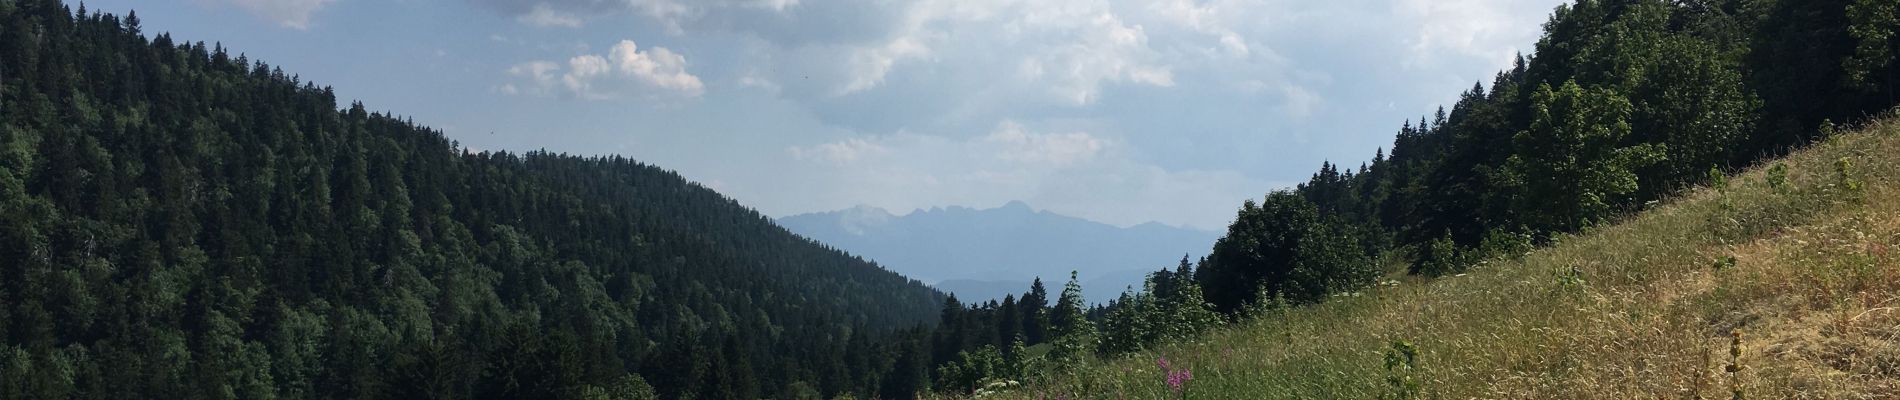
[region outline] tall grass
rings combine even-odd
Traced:
[[[1900,399],[1900,269],[1892,253],[1900,248],[1900,119],[1888,117],[1731,178],[1719,188],[1703,188],[1612,225],[1561,238],[1556,244],[1513,259],[1491,261],[1464,275],[1433,280],[1395,276],[1401,282],[1313,306],[1266,313],[1188,343],[1176,343],[1124,358],[1092,361],[1069,372],[1031,380],[1025,388],[1000,394],[999,398],[1177,398],[1153,360],[1163,357],[1195,373],[1186,398],[1277,399],[1372,399],[1393,394],[1386,356],[1397,342],[1416,346],[1415,366],[1404,371],[1424,398],[1676,398],[1727,399],[1737,392],[1759,399]]]

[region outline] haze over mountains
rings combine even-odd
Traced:
[[[1089,303],[1109,301],[1130,285],[1139,290],[1144,273],[1177,265],[1183,255],[1199,259],[1218,237],[1217,233],[1150,223],[1125,228],[1035,209],[1019,200],[995,208],[983,209],[956,207],[921,209],[900,216],[878,207],[860,206],[843,210],[780,217],[777,222],[793,232],[873,260],[890,270],[928,283],[969,303],[1022,293],[1037,276],[1043,277],[1045,285],[1060,285],[1071,270],[1078,271]]]

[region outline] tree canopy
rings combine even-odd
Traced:
[[[434,130],[357,103],[339,105],[333,91],[216,45],[142,32],[137,17],[78,11],[52,0],[0,0],[0,305],[0,398],[564,398],[631,393],[718,398],[786,397],[795,392],[874,394],[945,298],[932,289],[863,260],[786,232],[768,218],[672,172],[621,157],[475,151],[460,146]]]

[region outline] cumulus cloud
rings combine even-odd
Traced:
[[[334,0],[213,0],[218,3],[237,7],[255,15],[286,27],[302,30],[309,27],[311,15]]]
[[[790,0],[471,0],[536,26],[577,27],[599,16],[628,15],[658,23],[674,34],[711,33],[748,40],[746,63],[763,66],[730,79],[775,84],[771,92],[822,107],[832,99],[880,90],[905,91],[928,90],[951,101],[997,103],[999,108],[1033,109],[1046,105],[1087,108],[1115,85],[1172,89],[1188,78],[1223,87],[1253,80],[1275,87],[1296,86],[1303,90],[1320,89],[1309,77],[1334,69],[1304,54],[1292,59],[1280,51],[1285,47],[1307,47],[1330,51],[1403,52],[1400,61],[1407,69],[1421,69],[1476,57],[1494,65],[1517,51],[1526,38],[1534,39],[1540,18],[1556,0],[1349,0],[1326,2],[1293,2],[1266,0],[832,0],[821,2]],[[1385,37],[1365,37],[1372,30],[1399,33]],[[1296,96],[1280,96],[1293,101],[1313,100]],[[896,74],[930,74],[893,79]],[[857,102],[840,102],[839,106],[863,106]],[[1302,104],[1280,106],[1297,111]]]
[[[520,83],[505,84],[498,89],[507,94],[564,95],[593,100],[613,99],[635,92],[664,92],[687,97],[696,97],[704,93],[704,85],[698,77],[687,71],[687,62],[683,56],[663,47],[641,49],[633,40],[622,40],[613,46],[606,55],[584,54],[571,57],[565,65],[547,61],[532,61],[516,65],[506,71]]]
[[[1120,84],[1167,87],[1175,85],[1175,71],[1164,52],[1149,45],[1149,27],[1127,21],[1127,14],[1147,12],[1145,8],[1119,0],[912,0],[908,1],[850,0],[803,2],[795,0],[536,0],[471,0],[491,5],[527,24],[542,26],[578,26],[582,20],[571,16],[625,13],[648,18],[678,35],[693,31],[735,33],[766,45],[757,48],[757,61],[781,64],[777,76],[759,77],[776,82],[807,81],[787,87],[783,94],[808,100],[845,96],[884,87],[890,75],[913,62],[958,63],[956,68],[999,79],[962,85],[972,91],[1011,92],[1010,96],[1030,95],[1069,105],[1093,104],[1105,85]],[[1210,23],[1196,22],[1213,35],[1199,39],[1234,54],[1248,54],[1248,43],[1234,32]]]
[[[844,66],[846,79],[832,91],[832,95],[843,95],[876,87],[884,81],[885,77],[899,61],[922,57],[929,54],[930,50],[922,42],[911,37],[900,37],[880,45],[858,48],[850,50]]]
[[[1546,2],[1530,2],[1514,0],[1400,0],[1394,3],[1395,13],[1409,19],[1419,21],[1410,43],[1411,47],[1406,62],[1412,65],[1439,61],[1441,54],[1449,52],[1499,63],[1508,62],[1520,49],[1516,42],[1525,37],[1536,37],[1541,27],[1538,16],[1547,14],[1552,6]]]
[[[1092,104],[1105,83],[1124,83],[1163,87],[1174,86],[1173,70],[1161,53],[1150,47],[1146,27],[1127,22],[1109,2],[1090,0],[1003,0],[980,2],[949,0],[919,0],[904,9],[902,21],[885,39],[850,46],[854,62],[845,81],[833,94],[848,94],[877,87],[893,70],[894,65],[905,61],[931,59],[961,63],[972,69],[998,68],[985,74],[992,76],[1013,73],[1015,79],[972,83],[979,89],[987,87],[1006,90],[1013,85],[1028,85],[1057,100],[1074,105]]]
[[[1557,0],[642,0],[469,0],[488,5],[524,25],[600,30],[619,22],[661,27],[698,59],[720,63],[688,70],[682,56],[667,49],[581,50],[577,57],[516,64],[499,92],[581,98],[613,98],[639,93],[707,93],[701,76],[719,82],[702,104],[761,106],[773,112],[767,122],[747,121],[746,129],[707,128],[750,143],[762,143],[775,168],[702,166],[771,213],[817,211],[867,203],[896,210],[941,205],[990,205],[1021,199],[1059,211],[1122,224],[1156,220],[1219,229],[1238,201],[1275,188],[1281,175],[1299,179],[1322,161],[1362,158],[1391,141],[1390,130],[1485,79],[1536,39],[1539,25]],[[777,117],[809,122],[806,128],[778,130],[751,126],[778,122]],[[617,54],[634,54],[646,63],[624,63]]]
[[[1175,85],[1171,67],[1158,61],[1159,57],[1147,46],[1148,38],[1142,25],[1129,25],[1113,14],[1104,12],[1088,18],[1059,19],[1060,23],[1045,22],[1044,28],[1052,27],[1076,33],[1074,39],[1025,58],[1022,70],[1028,80],[1048,82],[1050,90],[1062,98],[1079,105],[1094,102],[1103,82],[1127,82],[1163,87]],[[1062,23],[1075,23],[1071,26],[1061,26]]]
[[[980,140],[984,143],[997,146],[994,153],[1001,159],[1018,162],[1054,166],[1066,166],[1090,160],[1102,152],[1107,145],[1106,141],[1085,132],[1051,133],[1046,134],[1031,132],[1022,125],[1013,121],[1005,121],[994,131]]]
[[[1230,54],[1243,57],[1250,55],[1251,48],[1237,31],[1229,27],[1230,22],[1226,19],[1243,13],[1239,8],[1257,5],[1228,1],[1200,3],[1193,0],[1157,0],[1150,3],[1147,8],[1150,14],[1171,22],[1193,32],[1216,37],[1221,48]]]

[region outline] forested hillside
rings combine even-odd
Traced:
[[[1580,0],[1554,10],[1532,55],[1463,93],[1456,104],[1401,126],[1393,145],[1359,166],[1327,162],[1304,184],[1243,204],[1226,233],[1198,265],[1152,275],[1146,293],[1132,293],[1091,314],[1095,324],[1073,332],[1105,356],[1152,350],[1172,342],[1215,370],[1214,386],[1191,390],[1197,398],[1428,398],[1428,392],[1453,397],[1654,397],[1713,392],[1712,377],[1683,369],[1694,352],[1702,350],[1706,369],[1721,349],[1701,347],[1694,339],[1727,341],[1732,328],[1749,329],[1769,302],[1823,299],[1830,303],[1776,316],[1800,325],[1774,333],[1795,337],[1814,327],[1800,312],[1839,313],[1838,325],[1818,332],[1830,340],[1870,314],[1890,310],[1893,266],[1881,236],[1827,236],[1836,246],[1818,260],[1846,275],[1756,266],[1756,281],[1733,277],[1715,290],[1668,291],[1672,278],[1693,265],[1725,270],[1739,262],[1726,248],[1772,238],[1858,199],[1869,174],[1888,174],[1881,150],[1838,148],[1802,161],[1808,182],[1796,185],[1786,165],[1757,169],[1761,182],[1739,203],[1701,198],[1690,216],[1658,216],[1617,236],[1586,236],[1587,246],[1561,246],[1531,261],[1515,261],[1534,248],[1567,244],[1574,236],[1669,204],[1696,187],[1725,186],[1733,174],[1852,128],[1900,103],[1900,2],[1889,0]],[[1153,352],[1140,360],[1067,362],[1066,367],[1002,378],[1034,381],[1026,392],[1038,397],[1113,395],[1145,398],[1186,395],[1192,369]],[[1783,396],[1854,393],[1858,383],[1892,384],[1891,335],[1873,335],[1872,353],[1814,354],[1793,369],[1832,363],[1833,371],[1776,371]],[[1382,297],[1407,281],[1429,286],[1431,278],[1481,273],[1500,278],[1455,286],[1457,293]],[[1212,343],[1172,340],[1205,327],[1195,322],[1207,308],[1248,324],[1218,333]],[[1666,333],[1659,329],[1683,329],[1670,360],[1641,358],[1658,343],[1636,339]],[[1437,371],[1419,368],[1419,358],[1438,357],[1411,342],[1431,342],[1457,354]],[[1623,375],[1666,377],[1694,389],[1675,391],[1659,386],[1620,391],[1598,386],[1655,382]],[[1184,273],[1192,276],[1205,307],[1180,307]],[[1784,336],[1775,343],[1787,352],[1841,342]],[[1836,145],[1890,146],[1890,142],[1861,138]],[[983,388],[984,392],[1021,390],[1005,384]],[[1384,353],[1384,369],[1373,359],[1353,355]],[[1602,358],[1628,361],[1611,366],[1589,364]],[[1463,385],[1424,391],[1420,385]],[[1879,221],[1852,226],[1873,231]]]
[[[1451,107],[1403,124],[1390,151],[1382,149],[1361,165],[1326,163],[1308,182],[1243,206],[1225,237],[1218,242],[1196,277],[1206,285],[1207,300],[1226,312],[1279,297],[1295,304],[1315,303],[1332,294],[1368,287],[1382,271],[1373,266],[1377,260],[1401,259],[1413,275],[1437,276],[1460,273],[1479,261],[1551,242],[1554,237],[1621,218],[1767,158],[1783,154],[1825,136],[1837,124],[1853,124],[1900,102],[1900,2],[1885,0],[1581,0],[1554,10],[1531,58],[1523,57],[1489,83],[1477,83]]]
[[[1154,346],[1132,356],[1083,362],[988,398],[1391,399],[1900,399],[1900,254],[1900,145],[1900,113],[1890,113],[1860,129],[1840,132],[1815,145],[1692,191],[1622,221],[1558,239],[1554,244],[1519,256],[1493,258],[1465,273],[1438,278],[1395,277],[1386,284],[1312,305],[1261,310],[1202,337]]]
[[[54,0],[0,0],[0,291],[0,398],[626,398],[656,391],[667,398],[811,397],[874,392],[896,384],[884,377],[900,359],[920,360],[916,349],[944,298],[922,284],[779,229],[770,219],[666,170],[623,158],[469,151],[430,129],[356,103],[340,107],[332,91],[215,45],[142,32],[135,12],[119,16],[72,9]]]

